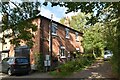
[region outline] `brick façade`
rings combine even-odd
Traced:
[[[79,53],[83,53],[84,51],[83,47],[81,43],[82,41],[82,35],[84,34],[71,28],[59,23],[55,21],[52,21],[52,23],[58,24],[57,25],[57,31],[56,29],[57,36],[53,36],[52,39],[52,60],[53,60],[52,64],[54,63],[54,59],[58,59],[56,60],[60,61],[63,59],[61,58],[60,55],[60,46],[63,46],[65,51],[65,54],[66,58],[64,58],[63,60],[67,60],[68,56],[67,58],[68,54],[72,55],[71,54],[77,51],[76,50],[78,47],[79,49]],[[33,39],[34,43],[35,42],[33,47],[30,50],[30,58],[31,64],[34,64],[35,60],[34,54],[37,53],[43,54],[44,56],[48,54],[50,54],[49,51],[49,29],[50,23],[51,25],[51,20],[43,16],[37,16],[31,19],[32,21],[33,19],[33,24],[37,25],[38,28],[36,32],[34,32],[34,36],[35,36]],[[65,37],[66,35],[65,29],[68,28],[69,30],[69,39]],[[14,51],[13,53],[13,47],[11,47],[9,54],[9,55],[13,55]],[[78,36],[79,40],[80,41],[76,41],[76,36],[75,32],[77,32],[79,37]],[[23,44],[25,44],[24,41]]]

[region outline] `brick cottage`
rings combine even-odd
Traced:
[[[43,54],[45,59],[45,55],[50,55],[52,60],[52,66],[56,60],[63,63],[69,60],[71,60],[75,58],[75,54],[74,53],[76,52],[80,54],[83,53],[83,47],[81,43],[82,41],[82,37],[83,33],[73,29],[71,27],[63,25],[63,24],[57,22],[40,15],[41,16],[37,16],[31,19],[32,21],[33,19],[33,24],[37,25],[38,28],[36,32],[33,33],[35,37],[34,39],[33,37],[34,42],[35,42],[33,47],[30,50],[30,58],[31,64],[34,64],[35,60],[34,54],[37,53]],[[14,48],[12,45],[10,48],[9,56],[13,56],[14,54]],[[21,45],[25,45],[24,41],[21,41]],[[51,36],[50,33],[50,27],[51,29]],[[52,49],[51,52],[50,54],[50,49]],[[51,42],[51,46],[50,44]]]

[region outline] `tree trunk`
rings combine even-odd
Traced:
[[[96,57],[95,52],[93,47],[93,55],[96,60]]]

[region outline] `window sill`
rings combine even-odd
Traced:
[[[66,39],[69,39],[71,37],[67,37],[66,35]]]
[[[60,56],[60,58],[66,58],[66,56]]]
[[[52,33],[52,36],[57,36],[57,34],[56,33]]]

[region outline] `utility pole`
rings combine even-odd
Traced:
[[[4,50],[3,49],[3,45],[2,41],[3,39],[2,40],[3,37],[2,26],[1,22],[0,25],[0,31],[1,37],[0,38],[2,39],[0,39],[2,46],[0,51]]]
[[[51,67],[52,65],[52,24],[53,14],[51,14],[51,19],[49,27],[49,53],[51,61]]]
[[[2,57],[3,45],[2,41],[3,39],[2,40],[3,36],[2,27],[3,25],[1,21],[0,26],[0,30],[1,38],[0,36],[1,40],[0,38],[1,43],[1,47],[2,45],[0,52],[1,50],[0,57],[0,61],[1,63]]]

